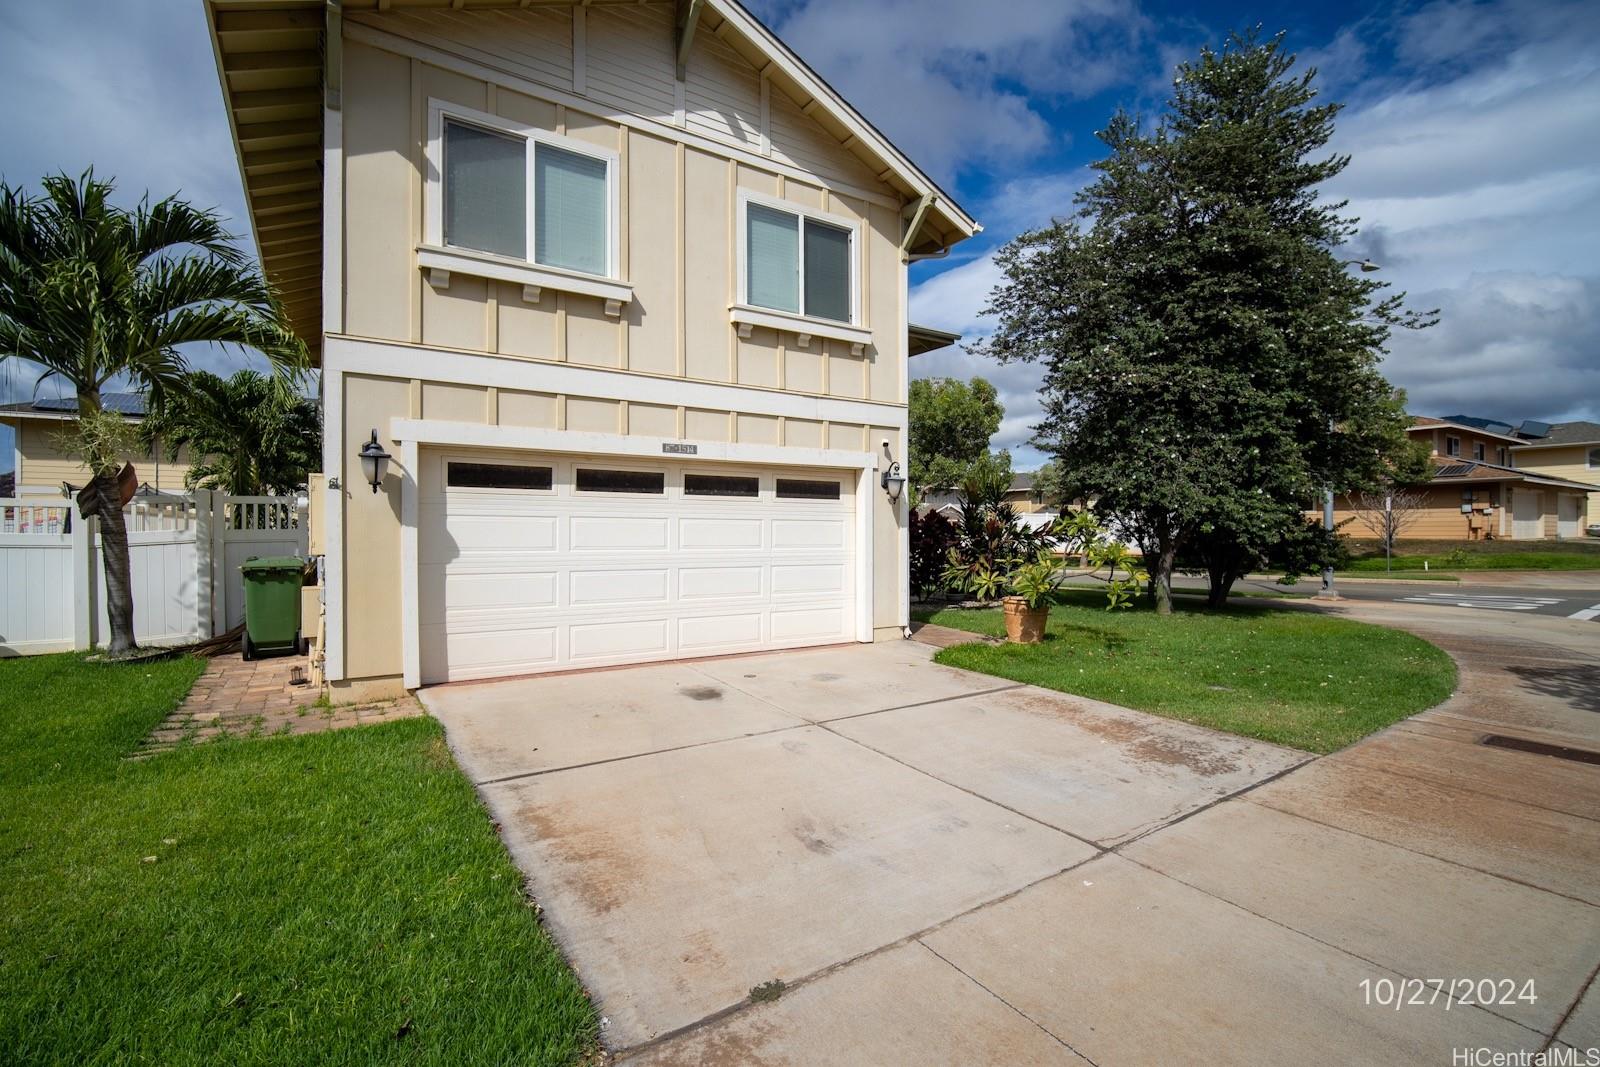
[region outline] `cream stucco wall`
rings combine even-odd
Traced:
[[[688,79],[676,102],[670,49],[655,35],[670,26],[671,4],[588,11],[582,79],[574,71],[573,11],[560,7],[494,16],[494,33],[485,14],[408,11],[347,17],[338,135],[343,155],[337,243],[328,258],[341,271],[343,299],[326,310],[325,371],[330,405],[327,465],[343,484],[329,515],[345,545],[334,574],[346,638],[329,662],[342,685],[372,691],[401,674],[401,446],[388,436],[393,419],[412,418],[689,440],[880,452],[885,439],[896,458],[905,457],[906,370],[905,265],[898,249],[904,202],[762,80],[759,72],[715,39],[696,43]],[[521,284],[451,272],[447,285],[435,285],[416,259],[426,232],[429,100],[493,114],[617,152],[620,201],[617,275],[633,296],[612,316],[601,298],[548,288],[529,301]],[[872,338],[858,356],[847,343],[756,326],[742,339],[728,313],[737,296],[737,202],[742,188],[858,223],[859,319]],[[904,506],[873,492],[872,625],[882,636],[901,633],[904,574]],[[362,481],[355,454],[373,429],[395,458],[385,491],[375,494]],[[603,375],[568,389],[566,371],[595,368]]]

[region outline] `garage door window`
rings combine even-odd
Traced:
[[[551,467],[485,463],[450,462],[447,466],[447,486],[454,488],[471,488],[534,491],[550,491],[553,487],[553,471]]]
[[[737,497],[753,498],[759,496],[759,479],[754,476],[730,476],[695,474],[686,474],[684,480],[684,493],[690,496]]]
[[[576,472],[576,489],[581,492],[643,494],[658,495],[665,493],[665,474],[658,472],[580,468]]]
[[[837,481],[823,480],[785,479],[780,477],[776,483],[776,493],[779,498],[798,499],[818,499],[837,500],[840,496],[840,485]]]

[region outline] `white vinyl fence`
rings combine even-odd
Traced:
[[[243,586],[240,565],[252,556],[305,555],[307,547],[305,514],[290,497],[237,497],[197,490],[194,494],[139,496],[126,508],[136,635],[141,644],[183,643],[224,632],[243,620]],[[0,499],[0,657],[88,648],[103,643],[110,635],[97,523],[80,517],[71,503]]]

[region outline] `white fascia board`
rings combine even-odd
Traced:
[[[683,379],[668,376],[434,348],[345,336],[328,336],[324,342],[324,367],[344,372],[394,378],[426,380],[665,405],[904,429],[907,425],[907,407],[895,404]]]
[[[687,442],[666,438],[395,417],[391,420],[389,436],[407,446],[432,445],[591,455],[644,457],[675,462],[727,462],[751,465],[854,469],[869,473],[877,469],[877,454],[868,452],[758,444],[699,441]],[[692,455],[674,450],[685,447],[696,448]]]

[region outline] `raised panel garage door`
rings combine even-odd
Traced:
[[[427,683],[854,640],[854,472],[643,462],[630,459],[437,450],[422,452],[418,514],[418,586],[421,677]]]

